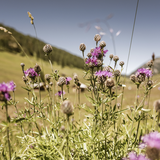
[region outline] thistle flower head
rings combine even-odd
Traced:
[[[113,58],[113,54],[110,54],[109,57],[111,61]]]
[[[81,43],[79,47],[79,48],[81,51],[85,51],[86,49],[86,47],[84,43]]]
[[[46,44],[43,48],[43,50],[47,55],[52,52],[52,46],[50,44]]]
[[[156,130],[155,132],[151,132],[148,134],[142,137],[141,139],[143,142],[143,143],[147,145],[147,147],[155,148],[160,149],[160,132],[159,134]]]
[[[66,77],[66,85],[69,85],[71,80],[73,79],[70,77]]]
[[[130,80],[135,83],[136,81],[136,77],[133,73],[130,77]]]
[[[104,48],[106,45],[107,44],[103,41],[101,41],[99,45],[101,48]]]
[[[61,108],[64,114],[67,114],[65,115],[69,116],[73,114],[73,108],[74,110],[72,103],[68,100],[66,100],[62,103]]]
[[[117,62],[119,59],[119,57],[118,56],[114,56],[113,59],[113,61]]]
[[[15,87],[16,87],[15,83],[13,81],[9,81],[11,82],[5,83],[6,82],[0,83],[0,101],[3,101],[10,100],[10,96],[9,92],[11,91],[15,91]]]
[[[50,74],[45,74],[45,77],[46,81],[50,82],[51,76],[50,78]]]
[[[122,74],[121,73],[119,70],[115,70],[114,72],[114,76],[117,77],[118,77]]]
[[[109,78],[105,81],[105,85],[109,88],[112,88],[115,84],[114,85],[114,80],[110,78]]]
[[[119,64],[122,68],[124,64],[124,63],[122,60]]]
[[[139,68],[141,69],[138,69],[136,73],[136,77],[138,77],[140,75],[144,75],[144,76],[149,78],[150,77],[152,76],[152,71],[148,69],[144,68]]]
[[[59,86],[64,86],[62,85],[66,84],[66,78],[64,77],[59,77],[57,84]]]
[[[32,79],[33,79],[37,76],[38,76],[37,72],[34,72],[36,71],[32,68],[30,68],[25,71],[24,72],[25,76],[27,77],[27,76]]]
[[[87,55],[89,58],[92,57],[92,53],[89,52]]]
[[[112,72],[107,71],[103,71],[99,70],[100,71],[96,71],[94,75],[100,77],[104,76],[102,77],[108,77],[109,78],[113,76]]]
[[[41,68],[37,63],[34,67],[34,71],[38,73],[42,72],[41,71]]]
[[[94,40],[97,42],[101,40],[101,36],[98,34],[97,33],[94,37]]]

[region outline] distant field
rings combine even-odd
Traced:
[[[16,100],[20,102],[17,105],[19,109],[24,107],[25,105],[24,101],[25,103],[24,97],[28,97],[26,91],[21,87],[23,86],[24,88],[25,84],[22,80],[22,76],[23,76],[21,68],[20,63],[25,63],[25,70],[31,67],[33,67],[36,63],[40,65],[43,69],[45,75],[51,73],[51,68],[49,63],[42,61],[42,63],[39,59],[38,61],[33,57],[29,57],[29,60],[27,57],[23,57],[17,54],[16,55],[8,53],[9,52],[0,52],[0,83],[5,82],[7,82],[13,80],[16,84],[16,93],[15,91],[16,96]],[[123,108],[125,108],[129,106],[133,106],[134,104],[136,89],[135,85],[128,79],[126,79],[126,87],[124,93],[124,97]],[[60,75],[64,74],[68,77],[73,77],[73,73],[77,73],[81,82],[86,83],[86,82],[83,78],[83,70],[75,68],[70,68],[68,67],[62,68],[56,64],[53,64],[54,71],[56,69],[60,71]],[[153,106],[153,102],[158,99],[160,99],[160,90],[158,90],[159,85],[153,89],[151,93],[149,105],[151,109]],[[74,104],[78,104],[77,98],[72,90],[73,81],[72,79],[70,86],[70,93],[68,96],[66,93],[65,97],[69,97],[69,98]],[[82,94],[81,95],[81,103],[87,103],[88,107],[90,104],[85,97],[84,93]],[[11,116],[15,116],[14,111],[15,113],[15,108],[11,105],[9,109],[9,113]],[[155,83],[160,81],[160,75],[153,76],[153,80]],[[143,89],[140,89],[139,98],[139,102],[143,97]],[[42,93],[43,98],[47,98],[47,90]],[[4,115],[3,111],[1,111],[0,114],[0,120],[2,120]],[[118,100],[119,103],[121,99],[121,96]],[[56,87],[56,91],[57,90],[61,88]],[[84,114],[84,111],[82,111],[81,114]],[[64,89],[66,92],[67,93],[67,89]],[[2,104],[1,102],[0,105]]]

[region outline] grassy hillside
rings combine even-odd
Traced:
[[[20,44],[23,48],[27,55],[34,57],[34,56],[38,59],[40,58],[46,61],[48,60],[45,56],[43,51],[43,47],[45,44],[45,42],[35,38],[28,35],[25,35],[21,33],[10,27],[4,26],[4,25],[0,23],[0,26],[5,28],[10,31]],[[52,46],[53,48],[51,59],[54,62],[56,62],[63,67],[66,66],[79,68],[83,68],[83,59],[80,57],[73,55],[70,53],[61,49],[55,48],[57,47]],[[0,30],[0,51],[8,51],[11,53],[15,54],[20,53],[23,57],[24,55],[24,53],[22,53],[20,48],[11,36],[4,32]]]

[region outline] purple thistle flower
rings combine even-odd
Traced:
[[[88,64],[91,62],[96,66],[97,66],[97,58],[95,57],[91,57],[93,58],[88,58],[85,63]]]
[[[66,77],[66,85],[70,84],[69,80],[70,81],[73,79],[70,77]]]
[[[103,56],[105,56],[105,55],[108,50],[102,50],[101,52],[101,47],[96,47],[92,53],[91,51],[92,56],[95,57],[99,57],[102,53],[103,51]]]
[[[62,94],[62,91],[59,91],[54,95],[58,95],[60,98]],[[65,93],[65,91],[63,91],[63,96]]]
[[[95,76],[102,77],[102,76],[107,77],[109,78],[113,76],[112,72],[106,71],[102,71],[100,70],[95,72]]]
[[[36,71],[32,68],[27,69],[26,71],[24,71],[26,78],[27,76],[31,78],[36,78],[34,77],[38,76],[37,72],[34,72]]]
[[[134,152],[133,151],[128,154],[128,158],[124,158],[121,160],[149,160],[146,156],[141,154],[139,155],[138,155]]]
[[[144,68],[141,68],[137,70],[136,74],[137,78],[140,74],[145,74],[145,76],[149,78],[150,77],[152,76],[152,71],[148,69]]]
[[[141,138],[143,142],[143,143],[152,148],[155,148],[160,149],[160,132],[159,134],[156,130],[155,132],[152,132],[146,135]]]
[[[6,100],[10,100],[10,96],[9,92],[12,91],[14,91],[16,86],[15,85],[13,81],[9,81],[11,82],[5,83],[6,82],[0,83],[0,91],[2,94],[2,96],[3,94]]]

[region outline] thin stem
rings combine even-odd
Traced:
[[[66,154],[67,160],[69,160],[69,154],[68,156],[69,152],[69,116],[67,114],[67,135],[66,139],[67,143],[67,150]]]
[[[6,120],[8,124],[7,129],[7,138],[9,151],[9,159],[11,160],[11,149],[9,135],[9,122],[10,124],[9,120],[8,111],[7,101],[5,101],[6,115]]]

